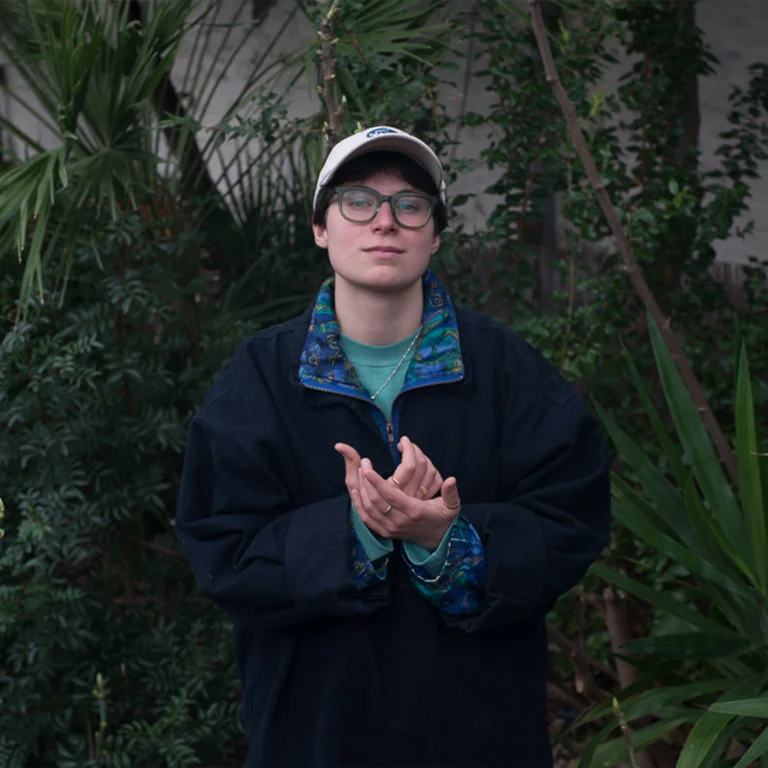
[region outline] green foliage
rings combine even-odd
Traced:
[[[573,103],[586,139],[651,290],[682,336],[687,353],[727,430],[733,409],[730,381],[735,375],[732,324],[737,313],[745,331],[743,339],[753,359],[757,406],[768,402],[766,357],[757,353],[766,340],[766,265],[756,259],[747,272],[744,306],[737,309],[711,272],[717,242],[730,236],[749,236],[753,224],[738,225],[738,217],[745,212],[758,163],[766,157],[765,67],[754,65],[748,87],[732,89],[728,128],[716,153],[721,165],[706,172],[699,167],[694,101],[695,77],[713,73],[718,62],[709,51],[696,24],[694,1],[674,4],[655,0],[644,3],[575,2],[563,5],[563,11],[548,18],[551,45],[559,75]],[[456,278],[459,296],[467,303],[478,304],[525,333],[569,378],[578,380],[608,408],[631,419],[639,415],[624,386],[625,370],[615,343],[617,332],[632,352],[644,377],[654,373],[643,309],[614,246],[608,226],[567,134],[562,112],[545,77],[528,19],[505,0],[492,0],[464,20],[475,41],[476,58],[487,63],[481,72],[495,98],[489,113],[464,115],[462,124],[475,130],[486,127],[489,144],[481,159],[496,180],[485,189],[499,200],[486,229],[473,236],[458,233],[466,258],[451,255],[446,270]],[[616,41],[635,58],[614,95],[603,92],[601,79],[607,68],[616,66]],[[555,258],[556,289],[550,294],[541,258]],[[484,252],[492,253],[490,271],[473,269],[471,262]],[[562,229],[558,236],[556,210],[561,210]]]
[[[448,131],[451,124],[444,101],[439,98],[441,85],[456,86],[436,73],[451,67],[447,62],[454,33],[451,14],[446,0],[437,0],[416,4],[407,0],[387,0],[373,5],[363,0],[346,0],[338,4],[339,11],[333,18],[335,39],[334,52],[336,63],[336,95],[338,103],[343,103],[342,132],[344,136],[352,134],[361,126],[390,124],[413,132],[441,153],[453,143]],[[302,3],[311,22],[318,27],[320,20],[320,8],[315,2]],[[315,82],[323,84],[316,43],[311,43],[310,51],[316,61]],[[450,179],[451,170],[449,166],[446,171]]]
[[[14,245],[27,264],[21,291],[28,297],[33,280],[42,292],[42,275],[65,235],[73,246],[88,229],[85,223],[106,204],[114,214],[117,197],[131,198],[137,183],[150,183],[156,162],[141,113],[165,75],[170,71],[193,0],[174,0],[161,4],[141,34],[128,20],[128,3],[112,4],[52,3],[41,0],[9,2],[0,5],[0,49],[22,78],[28,92],[39,101],[41,112],[29,104],[26,96],[16,95],[16,99],[61,139],[58,146],[46,152],[33,141],[31,148],[38,152],[34,159],[0,174],[0,255]],[[72,266],[69,257],[57,266],[65,273]],[[27,237],[32,220],[35,226],[29,243]],[[59,198],[64,187],[67,191],[65,202]],[[91,231],[91,248],[96,250]]]
[[[749,183],[757,163],[765,157],[768,125],[753,84],[746,94],[735,88],[730,95],[730,129],[723,133],[716,155],[722,159],[721,167],[704,172],[700,167],[694,125],[698,117],[691,99],[696,76],[711,74],[718,62],[708,50],[695,23],[695,3],[651,2],[619,6],[614,29],[628,52],[640,57],[622,79],[617,101],[607,98],[595,117],[595,126],[587,130],[591,147],[645,277],[663,311],[669,314],[684,344],[685,351],[726,431],[732,430],[734,361],[739,351],[733,347],[732,322],[740,312],[711,274],[717,240],[749,234],[752,224],[740,228],[736,219],[745,212],[750,194]],[[604,405],[629,419],[636,413],[621,383],[625,376],[615,339],[617,331],[632,353],[643,376],[653,377],[652,355],[643,312],[616,251],[609,248],[601,258],[595,289],[600,322],[581,327],[599,353],[599,375],[588,375],[589,389]],[[574,223],[579,243],[599,241],[609,234],[604,219],[584,191],[576,173],[563,201],[567,218]],[[756,383],[767,380],[768,372],[758,351],[765,342],[766,325],[757,319],[767,310],[765,290],[746,294],[747,348],[753,358]],[[767,274],[764,264],[758,271],[764,287]],[[617,127],[628,134],[626,140],[620,140]],[[682,46],[682,28],[689,30]],[[626,112],[630,119],[617,119]]]
[[[768,716],[765,697],[757,697],[768,683],[768,535],[766,531],[768,476],[761,439],[757,431],[749,366],[744,348],[741,353],[735,395],[736,449],[740,483],[738,494],[731,488],[702,420],[653,321],[648,318],[652,344],[667,403],[673,418],[677,440],[671,439],[634,368],[633,373],[648,418],[667,457],[671,478],[660,471],[607,412],[598,406],[602,421],[621,457],[633,470],[640,486],[636,488],[617,475],[613,476],[614,516],[638,538],[664,556],[682,564],[687,572],[672,594],[652,590],[624,572],[600,563],[592,567],[595,574],[653,604],[660,619],[666,614],[675,618],[679,630],[670,631],[660,622],[650,636],[624,644],[622,652],[655,657],[670,657],[696,662],[688,669],[696,684],[668,685],[646,693],[628,694],[621,705],[628,723],[652,713],[660,719],[658,738],[664,736],[662,724],[694,723],[680,756],[679,768],[694,768],[719,754],[733,739],[750,746],[751,761],[768,752],[766,740],[756,741],[755,719]],[[598,748],[596,743],[613,730],[610,726],[585,752],[580,765],[614,765],[621,762],[621,739]],[[608,712],[607,704],[592,712],[587,720],[593,720]],[[751,763],[743,759],[738,764],[741,768]]]
[[[3,6],[0,33],[7,54],[42,103],[41,117],[59,138],[61,145],[48,152],[6,122],[33,155],[0,176],[5,204],[0,220],[6,247],[15,238],[32,238],[37,250],[23,250],[21,264],[4,257],[0,309],[10,328],[0,348],[0,463],[6,519],[0,549],[0,766],[5,767],[242,765],[244,744],[229,622],[201,596],[173,535],[173,512],[188,422],[222,364],[251,330],[300,312],[329,268],[315,248],[308,220],[323,141],[317,121],[289,121],[284,100],[272,86],[276,70],[261,64],[217,125],[204,126],[201,118],[221,77],[205,55],[215,48],[209,30],[227,26],[219,52],[228,44],[238,50],[248,41],[250,31],[220,20],[221,2],[187,3],[182,0],[142,3],[142,18],[131,17],[137,5],[124,2],[90,8],[72,0]],[[154,114],[181,35],[196,35],[195,54],[183,79],[184,109],[159,118]],[[396,51],[381,47],[381,68],[394,70],[418,19],[409,17]],[[89,53],[66,63],[69,70],[58,78],[62,46]],[[171,145],[174,163],[164,164],[157,146],[161,133]],[[45,51],[46,40],[59,36],[64,21],[73,36]],[[377,35],[402,21],[392,5]],[[224,156],[226,141],[238,141],[241,149]],[[305,54],[297,51],[283,63],[295,67]],[[214,159],[222,169],[218,178],[207,170]],[[369,30],[375,52],[377,29]]]
[[[284,206],[284,215],[307,215],[310,178],[318,173],[317,154],[310,145],[321,142],[320,132],[308,137],[300,124],[287,124],[284,105],[272,88],[279,73],[302,62],[298,52],[267,65],[270,48],[260,53],[251,74],[216,126],[204,126],[201,119],[237,54],[253,39],[256,23],[241,23],[221,17],[223,5],[215,0],[161,0],[84,4],[76,0],[35,0],[0,4],[0,49],[24,82],[25,93],[7,93],[20,107],[53,133],[58,143],[48,151],[6,119],[3,124],[32,156],[0,173],[0,257],[7,261],[14,246],[25,268],[21,285],[22,307],[35,287],[40,294],[44,273],[52,272],[60,281],[48,286],[57,295],[62,291],[73,266],[73,253],[84,244],[99,258],[101,237],[93,216],[106,207],[114,219],[117,199],[133,205],[162,180],[167,198],[180,201],[205,234],[209,261],[230,283],[249,278],[257,239],[282,234],[269,255],[296,251],[313,258],[315,247],[302,227],[300,238],[288,237],[298,229],[275,225],[274,211],[264,210],[264,188],[274,181],[275,169],[294,163],[292,181],[270,191],[269,204]],[[169,77],[184,36],[197,41],[177,93]],[[225,157],[221,147],[225,141],[241,138],[238,149]],[[306,286],[296,286],[299,303],[307,301]],[[171,163],[162,155],[161,140],[171,147]],[[244,301],[254,298],[254,291],[240,291]],[[241,1],[233,16],[238,17],[248,2]],[[211,66],[211,56],[220,58],[219,66]],[[218,175],[209,169],[218,163]]]
[[[5,509],[5,535],[0,544],[0,764],[10,766],[168,766],[241,764],[243,743],[229,622],[202,598],[173,535],[173,511],[188,421],[224,360],[253,326],[238,322],[216,305],[214,276],[200,271],[200,239],[183,227],[184,211],[152,211],[148,204],[142,214],[119,211],[116,219],[102,215],[101,269],[87,247],[76,251],[71,285],[64,302],[32,302],[25,320],[3,337],[0,352],[0,472]],[[8,321],[13,320],[21,275],[5,275],[0,284],[0,304]]]
[[[299,312],[328,270],[308,226],[315,179],[323,158],[323,105],[307,120],[292,119],[284,90],[305,74],[311,89],[323,83],[316,39],[267,65],[275,41],[259,52],[241,91],[214,125],[204,123],[208,107],[237,54],[252,42],[256,23],[233,23],[218,0],[81,3],[74,0],[37,0],[0,5],[0,49],[42,105],[34,108],[23,93],[9,94],[59,138],[49,152],[5,119],[1,124],[31,155],[0,168],[0,310],[11,327],[0,348],[0,446],[6,533],[0,544],[0,766],[132,765],[240,764],[242,743],[229,625],[201,598],[176,547],[171,523],[186,425],[221,363],[249,330]],[[748,85],[731,93],[730,128],[721,135],[717,169],[700,170],[690,98],[695,77],[717,70],[695,22],[695,2],[567,2],[547,21],[557,67],[650,286],[678,330],[711,404],[727,433],[734,433],[743,490],[731,497],[695,412],[667,407],[665,389],[683,398],[666,366],[653,366],[660,350],[616,253],[540,63],[527,15],[509,0],[484,0],[470,13],[453,13],[446,2],[348,1],[334,19],[337,100],[345,103],[344,134],[363,124],[391,123],[416,132],[441,152],[450,182],[469,167],[487,172],[496,205],[483,232],[446,231],[435,265],[460,303],[491,312],[516,328],[600,402],[617,444],[617,542],[632,564],[611,553],[584,582],[588,590],[603,577],[652,606],[651,635],[632,646],[641,681],[622,696],[621,711],[636,730],[628,737],[637,750],[691,723],[701,758],[721,752],[734,737],[752,745],[742,762],[768,747],[730,702],[758,698],[764,683],[766,552],[764,509],[768,482],[753,460],[768,401],[766,264],[753,261],[738,309],[710,274],[717,240],[751,234],[751,225],[737,226],[765,153],[768,65],[750,67]],[[450,116],[443,88],[460,89],[450,56],[469,40],[495,101],[488,113]],[[554,613],[556,623],[601,659],[609,659],[605,630],[590,611],[568,611],[570,595]],[[474,164],[454,159],[456,129],[486,131],[489,147]],[[615,96],[600,91],[602,72],[615,64],[612,41],[636,56]],[[174,80],[179,104],[169,109],[167,81],[183,34],[195,38],[188,69]],[[589,747],[595,765],[623,759],[626,743],[616,740]],[[558,284],[551,293],[540,260],[555,253]],[[317,5],[305,0],[285,22],[302,12],[317,26]],[[644,384],[642,405],[628,390],[630,376]],[[568,675],[566,655],[553,659],[556,672]],[[471,199],[466,195],[450,201],[455,214]],[[618,725],[612,717],[599,738],[608,739]],[[671,423],[678,429],[684,450],[666,432]],[[618,335],[634,364],[629,375]],[[8,254],[22,245],[20,266]],[[599,707],[585,723],[611,712]]]

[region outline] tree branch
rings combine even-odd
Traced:
[[[569,133],[574,146],[583,164],[589,180],[614,236],[626,270],[638,295],[656,323],[685,384],[728,472],[734,487],[738,488],[738,473],[734,454],[715,416],[671,326],[671,317],[665,317],[646,281],[628,240],[623,230],[617,213],[601,179],[600,174],[584,138],[575,108],[563,86],[558,74],[550,46],[539,0],[529,0],[534,32],[545,69],[547,82],[551,84],[566,119]]]
[[[581,601],[590,605],[603,619],[605,616],[605,606],[602,600],[598,596],[588,592],[585,592],[582,588],[574,587],[569,592]]]
[[[603,595],[605,603],[605,621],[609,634],[610,642],[614,653],[619,654],[622,646],[632,638],[626,608],[626,603],[613,586],[609,586],[604,591]],[[630,663],[617,656],[615,663],[621,688],[626,688],[637,682],[637,669]],[[639,752],[636,756],[636,768],[654,768],[649,752]],[[631,730],[626,722],[622,720],[622,731],[626,740],[631,738]]]
[[[175,559],[186,559],[186,556],[182,552],[169,548],[165,546],[144,540],[132,535],[128,535],[127,539],[148,550]]]
[[[614,653],[619,654],[623,645],[631,640],[632,636],[629,626],[629,621],[626,611],[626,602],[622,600],[613,586],[609,586],[603,591],[606,610],[605,621],[609,636],[611,646]],[[637,681],[637,670],[632,664],[617,656],[615,663],[619,683],[622,688],[627,688]]]
[[[619,681],[616,672],[609,666],[590,656],[579,648],[576,643],[569,638],[552,624],[548,622],[547,627],[549,642],[574,658],[578,656],[588,665],[593,667],[602,672],[605,676],[614,681]]]
[[[328,113],[328,123],[324,130],[329,147],[332,148],[341,138],[341,118],[344,111],[344,104],[337,104],[335,94],[335,67],[336,63],[333,48],[333,18],[339,11],[338,0],[316,0],[321,13],[321,19],[318,32],[321,42],[320,56],[323,69],[323,86],[318,86],[318,91],[324,99]]]
[[[547,682],[546,687],[552,697],[560,700],[581,714],[585,709],[585,702],[576,695],[557,683],[551,682]]]
[[[87,710],[85,714],[86,726],[86,739],[88,750],[89,759],[92,760],[95,758],[95,753],[93,741],[93,732],[90,714]]]

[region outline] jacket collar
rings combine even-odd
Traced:
[[[441,282],[432,272],[427,271],[423,278],[424,308],[421,333],[416,350],[407,371],[402,391],[417,387],[460,381],[464,376],[464,366],[461,353],[457,320],[452,302]],[[300,360],[299,379],[303,385],[315,389],[370,398],[340,346],[340,330],[334,309],[334,278],[329,278],[322,285],[316,298]]]

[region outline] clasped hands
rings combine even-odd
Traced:
[[[413,542],[433,552],[437,548],[461,509],[456,479],[451,477],[444,481],[431,461],[416,444],[404,435],[398,443],[402,458],[393,475],[385,480],[373,468],[369,459],[361,457],[355,449],[345,443],[338,443],[333,447],[344,457],[346,474],[345,480],[351,499],[362,522],[371,530],[385,538]]]

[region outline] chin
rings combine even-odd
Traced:
[[[420,283],[423,271],[414,274],[411,269],[406,273],[387,264],[384,269],[375,269],[366,274],[359,275],[348,281],[364,289],[379,292],[393,293],[400,292],[411,287],[416,282]]]
[[[392,293],[399,292],[409,288],[416,282],[421,282],[422,276],[429,265],[424,264],[422,268],[415,270],[413,265],[394,262],[378,263],[364,265],[360,264],[354,265],[358,268],[346,269],[341,264],[339,269],[332,264],[338,279],[342,279],[351,286],[367,291]]]

